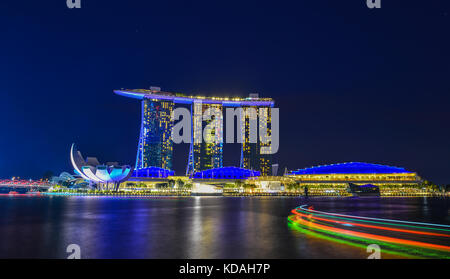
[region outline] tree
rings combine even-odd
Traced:
[[[429,190],[434,191],[440,191],[440,186],[439,186],[435,184],[430,181],[425,180],[423,183],[423,186]]]
[[[177,187],[181,189],[181,187],[182,189],[185,183],[182,179],[179,179],[175,182],[177,182]]]
[[[175,187],[176,183],[176,181],[172,179],[169,179],[168,182],[168,187],[173,188]]]
[[[240,180],[236,180],[235,182],[236,188],[240,188],[239,189],[243,186],[243,182]]]
[[[187,190],[191,190],[193,185],[190,183],[186,183],[183,185],[183,189]]]

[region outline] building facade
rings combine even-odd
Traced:
[[[171,137],[171,133],[173,125],[173,121],[171,119],[171,115],[175,104],[171,101],[153,99],[142,99],[142,113],[141,128],[136,163],[136,169],[141,169],[151,167],[157,167],[170,170],[172,169],[173,147],[173,142]]]
[[[241,168],[259,171],[263,177],[271,175],[272,165],[271,146],[269,141],[271,134],[271,111],[267,108],[262,108],[255,106],[243,107],[244,111],[242,115],[244,125],[243,134],[243,142],[241,148],[241,160],[240,164]],[[256,137],[256,141],[251,139],[250,131],[252,125],[256,126],[257,133]]]
[[[315,185],[324,184],[340,184],[344,183],[365,184],[369,183],[376,185],[416,185],[421,183],[421,178],[414,172],[408,171],[403,168],[378,164],[365,163],[359,162],[349,162],[347,163],[343,163],[319,166],[293,171],[286,175],[294,179],[299,183]]]
[[[193,128],[189,159],[186,175],[191,175],[196,172],[209,169],[220,168],[223,166],[223,106],[220,104],[204,104],[201,102],[194,102],[191,108]],[[208,109],[212,111],[216,110],[219,114],[212,116],[206,121],[203,116]],[[204,134],[202,128],[208,125],[211,125],[210,132]],[[218,116],[218,120],[214,118]]]
[[[162,92],[157,86],[149,89],[119,90],[113,91],[119,95],[139,99],[142,103],[142,119],[136,163],[136,169],[155,167],[171,170],[173,166],[172,162],[173,156],[173,142],[171,136],[173,124],[171,117],[175,104],[191,105],[192,135],[186,170],[186,175],[191,175],[196,172],[223,167],[223,112],[225,107],[242,108],[255,108],[256,113],[246,118],[244,126],[246,130],[241,148],[240,167],[259,172],[263,175],[269,175],[271,171],[271,155],[261,152],[261,150],[270,148],[270,142],[263,141],[271,135],[271,119],[270,110],[274,105],[274,101],[270,98],[260,98],[256,95],[245,98],[188,96],[178,93]],[[250,119],[258,119],[256,128],[260,134],[255,143],[249,141]],[[218,111],[220,116],[204,120],[204,113],[209,110]],[[212,123],[216,123],[210,133],[206,133],[203,139],[204,128]],[[267,127],[267,132],[261,133],[261,123],[265,123]]]
[[[348,195],[348,189],[352,186],[362,187],[367,186],[377,186],[382,196],[409,195],[426,195],[422,186],[422,179],[414,172],[409,171],[404,168],[384,165],[358,162],[350,162],[336,164],[319,166],[296,170],[285,175],[294,181],[302,188],[309,188],[309,195]]]

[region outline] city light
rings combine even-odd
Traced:
[[[293,215],[288,216],[288,221],[294,229],[298,229],[302,232],[311,231],[316,235],[318,234],[325,235],[326,239],[331,241],[342,242],[343,238],[346,244],[353,245],[351,244],[359,245],[362,243],[375,243],[387,247],[386,252],[390,253],[407,255],[411,257],[437,258],[450,258],[450,246],[448,246],[450,234],[450,225],[426,223],[359,216],[348,215],[314,210],[313,208],[304,205],[292,210]]]

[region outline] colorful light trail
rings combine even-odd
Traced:
[[[450,226],[446,225],[418,222],[367,217],[331,213],[315,210],[303,205],[292,210],[293,215],[288,217],[290,227],[303,233],[324,239],[358,247],[363,247],[368,244],[378,244],[382,248],[382,252],[397,255],[403,257],[436,258],[450,258]]]

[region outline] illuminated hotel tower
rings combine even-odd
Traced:
[[[173,142],[171,138],[171,134],[173,123],[171,120],[171,115],[174,105],[173,101],[168,101],[152,99],[142,99],[142,115],[141,128],[136,163],[136,169],[140,169],[150,167],[157,167],[172,170]]]
[[[215,168],[219,168],[223,167],[223,108],[222,104],[202,104],[204,103],[194,101],[191,107],[192,120],[193,126],[192,140],[191,141],[188,166],[185,174],[189,175],[199,171]],[[213,121],[214,116],[211,117],[211,120],[203,120],[203,115],[207,109],[216,109],[220,114],[218,121],[215,122],[217,127],[215,125],[211,133],[207,133],[207,138],[203,138],[203,128],[205,127]]]
[[[242,168],[260,171],[262,176],[267,176],[271,174],[271,155],[262,153],[260,148],[265,148],[267,150],[271,148],[270,142],[267,142],[271,135],[271,111],[267,107],[263,108],[255,106],[247,106],[243,108],[245,112],[242,116],[244,125],[243,134],[243,142],[241,148],[241,160],[240,167]],[[250,133],[251,121],[255,121],[258,130],[256,142],[250,142]],[[265,122],[267,129],[267,133],[263,134],[260,134],[261,129]]]
[[[259,124],[268,123],[268,136],[271,131],[271,117],[269,108],[274,107],[274,101],[270,98],[259,98],[255,93],[246,98],[241,98],[188,96],[178,93],[162,92],[159,87],[153,87],[149,89],[114,90],[115,94],[141,100],[142,104],[142,119],[136,163],[136,169],[151,167],[158,167],[166,169],[172,169],[173,142],[171,136],[173,124],[171,117],[175,104],[191,105],[191,122],[193,126],[186,174],[190,175],[199,171],[215,168],[223,167],[223,107],[240,108],[256,108],[256,116],[250,116],[259,118]],[[264,135],[259,135],[256,143],[249,143],[249,116],[245,121],[245,130],[244,139],[241,150],[241,167],[258,171],[263,175],[269,175],[271,167],[270,155],[262,154],[260,148],[270,146],[263,143]],[[210,124],[214,120],[203,120],[202,114],[209,109],[214,109],[220,113],[218,128],[207,134],[208,139],[215,138],[213,142],[206,142],[203,138],[203,132],[206,125]],[[258,108],[264,108],[267,113],[261,112]],[[202,141],[196,141],[200,136]]]

